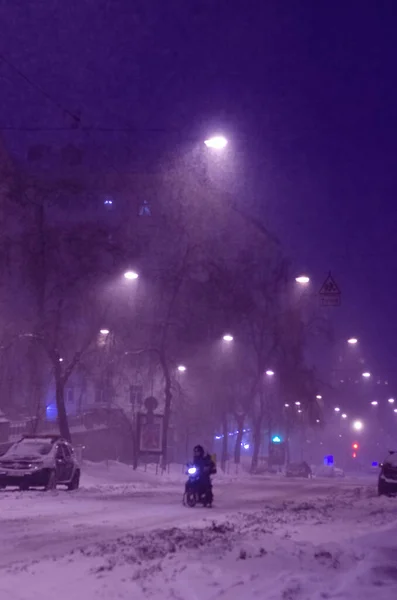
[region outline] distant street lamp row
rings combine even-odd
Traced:
[[[226,139],[222,136],[215,136],[210,138],[204,142],[208,148],[219,149],[223,149],[228,143]],[[139,274],[135,271],[129,270],[124,273],[124,278],[130,281],[139,279]],[[300,275],[295,278],[296,282],[302,285],[308,284],[310,282],[310,278],[306,275]],[[229,333],[223,334],[223,342],[230,343],[234,341],[234,337]],[[354,345],[358,344],[358,338],[352,337],[347,340],[347,344]],[[109,329],[104,328],[99,331],[101,335],[106,336],[110,333]],[[275,371],[268,369],[265,374],[270,377],[275,375]],[[371,378],[371,373],[367,371],[362,373],[362,377],[367,378]],[[186,368],[183,364],[177,367],[179,372],[185,372]],[[316,395],[316,399],[322,399],[322,395]],[[390,398],[388,403],[394,403],[394,399]],[[370,404],[376,406],[378,402],[374,401]],[[339,412],[340,410],[337,406],[334,411]],[[341,418],[347,418],[344,413]]]

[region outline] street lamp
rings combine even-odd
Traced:
[[[339,407],[335,407],[334,410],[336,412],[340,412],[340,408]]]
[[[129,270],[124,273],[124,278],[128,280],[134,280],[138,279],[139,275],[134,271]]]
[[[309,283],[310,282],[310,278],[308,276],[304,275],[301,275],[297,277],[296,276],[295,281],[299,284],[304,285]]]
[[[266,370],[266,375],[272,377],[270,376],[274,376],[275,372],[274,374],[274,371],[273,371],[269,369],[270,370]]]
[[[223,341],[228,342],[228,343],[232,342],[234,338],[233,337],[231,334],[225,334],[223,337]]]
[[[352,337],[347,340],[348,344],[353,345],[354,345],[358,343],[358,339],[354,337]]]
[[[184,372],[186,371],[186,367],[183,365],[179,365],[177,368],[179,372]]]
[[[388,403],[393,404],[394,402],[394,398],[389,398],[388,401]]]
[[[358,420],[357,420],[353,422],[353,429],[355,429],[357,431],[361,431],[363,429],[363,425],[362,421]]]
[[[300,406],[302,404],[298,401],[296,401],[295,404],[296,406]]]
[[[111,332],[107,329],[101,329],[100,332],[100,334],[105,336],[109,334]]]
[[[371,401],[371,405],[373,406],[377,406],[378,404],[379,403],[375,400],[373,401]]]
[[[204,145],[205,144],[207,148],[215,149],[216,150],[220,150],[224,149],[227,145],[228,144],[228,140],[223,136],[218,135],[220,136],[214,136],[204,141]]]
[[[397,413],[397,408],[396,409],[395,407],[394,412]]]
[[[371,377],[371,373],[369,372],[363,372],[362,375],[362,377],[366,378],[370,378]]]
[[[289,407],[289,404],[287,403],[284,404],[285,407]]]
[[[322,399],[322,395],[316,395],[316,399],[320,399],[318,400]]]
[[[341,415],[342,419],[346,419],[347,417],[347,415],[348,414],[344,413]]]

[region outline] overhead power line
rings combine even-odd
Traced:
[[[79,126],[81,120],[79,116],[68,109],[61,104],[51,95],[38,84],[31,79],[17,67],[7,58],[4,54],[0,53],[0,60],[2,61],[10,68],[15,72],[26,82],[33,88],[37,91],[64,113],[71,117],[73,121],[75,128]]]
[[[115,132],[136,133],[160,133],[165,134],[176,133],[180,133],[180,131],[176,129],[162,128],[151,128],[129,127],[118,127],[96,126],[79,126],[78,129],[64,126],[20,126],[0,125],[0,131],[14,131],[37,132],[69,131],[98,132],[111,133]]]

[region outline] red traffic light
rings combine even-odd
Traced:
[[[357,444],[356,442],[352,444],[352,448],[355,450],[357,450],[359,447],[358,442]]]
[[[353,452],[352,457],[355,459],[357,456],[356,452]]]

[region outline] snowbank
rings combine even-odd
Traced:
[[[115,461],[93,462],[89,461],[85,461],[82,465],[82,473],[81,484],[83,488],[88,489],[115,484],[122,484],[134,486],[137,489],[147,489],[156,488],[165,484],[182,486],[186,480],[186,465],[176,464],[172,464],[168,466],[166,471],[162,472],[158,465],[153,464],[141,465],[135,471],[131,465]],[[233,473],[223,473],[220,469],[213,479],[215,483],[227,482],[231,482],[252,477],[242,469]]]

